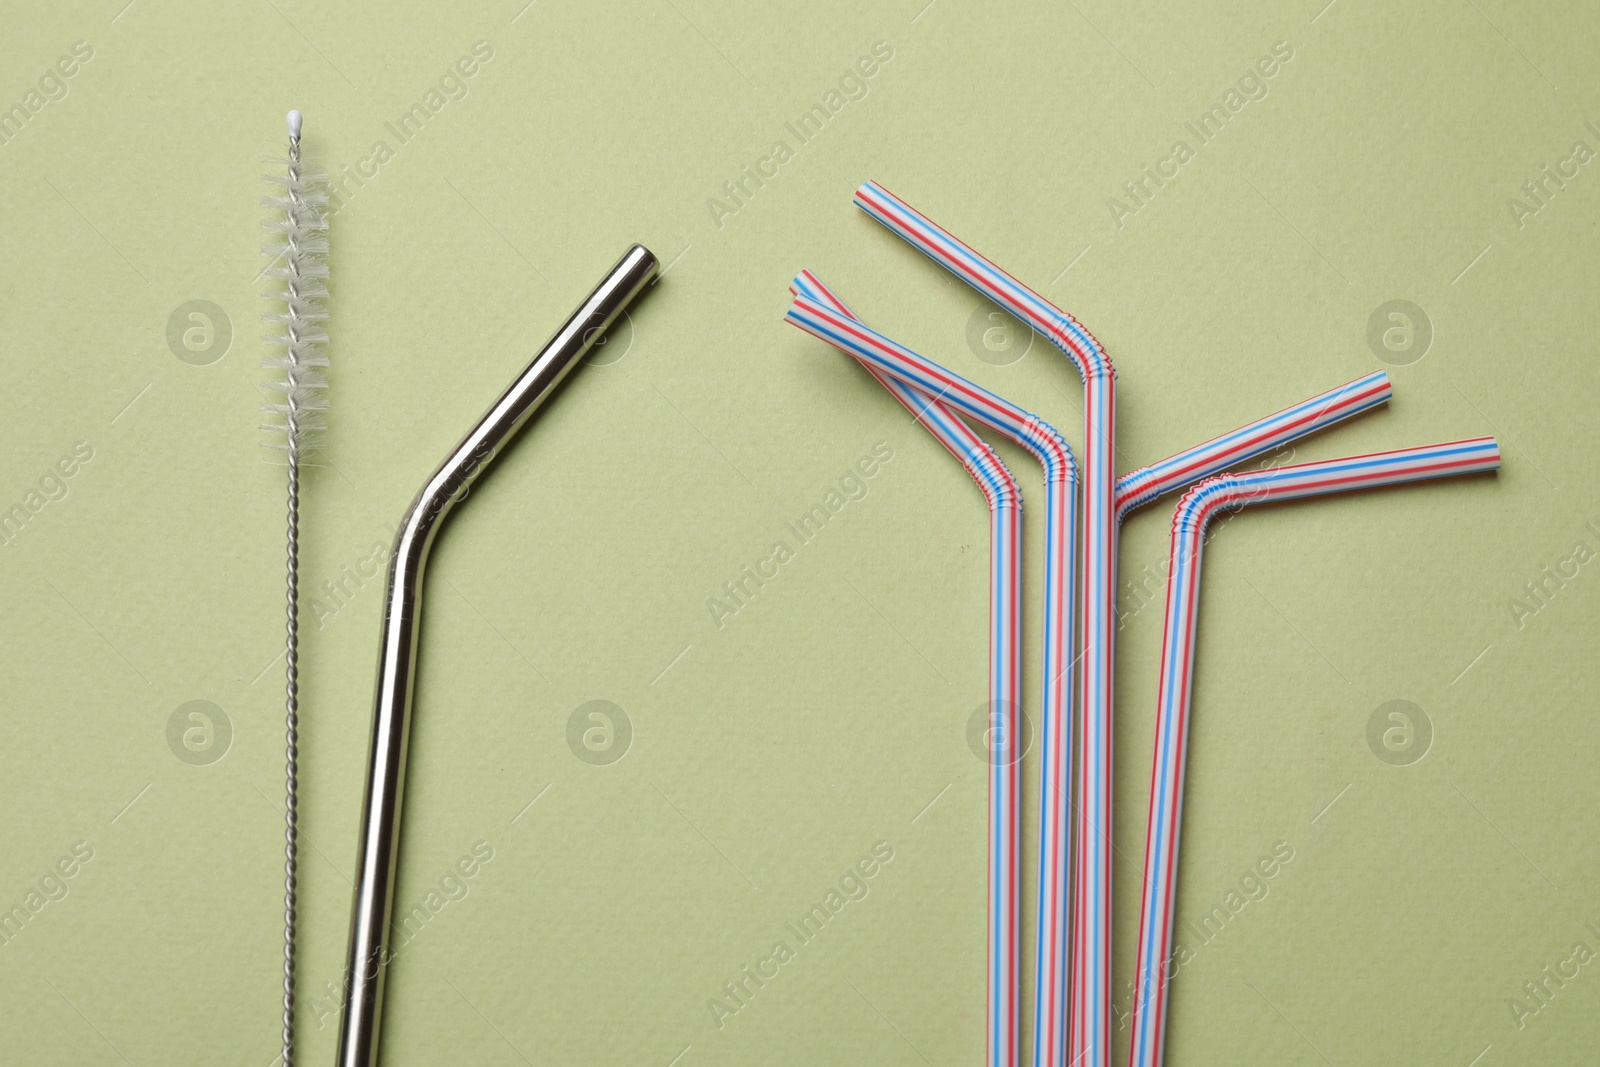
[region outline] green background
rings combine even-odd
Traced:
[[[791,274],[809,266],[875,325],[1081,436],[1081,388],[1066,361],[988,316],[979,299],[850,206],[856,184],[877,178],[1079,317],[1102,339],[1120,369],[1119,469],[1136,467],[1393,361],[1390,407],[1294,448],[1306,460],[1494,432],[1506,453],[1499,476],[1254,511],[1224,523],[1207,559],[1178,921],[1196,923],[1281,841],[1294,857],[1174,979],[1169,1063],[1577,1063],[1600,1040],[1600,963],[1534,1002],[1522,987],[1585,946],[1600,951],[1594,713],[1597,574],[1575,559],[1600,549],[1592,283],[1600,175],[1587,165],[1520,224],[1507,201],[1583,142],[1598,149],[1600,20],[1579,3],[1206,0],[1141,10],[1110,2],[759,5],[723,0],[456,5],[96,3],[5,6],[0,107],[18,103],[78,40],[94,53],[1,149],[0,511],[22,503],[77,441],[94,454],[0,551],[0,642],[4,648],[0,906],[18,905],[80,840],[95,854],[0,952],[5,1062],[270,1065],[277,1051],[281,924],[282,474],[258,448],[260,175],[282,151],[284,110],[305,111],[307,152],[366,177],[333,218],[329,466],[310,473],[303,503],[306,596],[374,557],[424,477],[632,240],[671,266],[620,331],[456,513],[432,557],[412,742],[400,908],[418,905],[480,840],[494,856],[430,919],[390,972],[385,1063],[974,1064],[982,1059],[985,776],[964,738],[985,689],[987,523],[981,497],[955,463],[847,359],[782,323]],[[302,751],[302,1062],[330,1062],[336,1033],[325,986],[342,972],[382,594],[379,579],[305,626]],[[1116,1004],[1131,973],[1170,500],[1130,519],[1122,543],[1125,592],[1117,677]],[[881,440],[894,459],[720,629],[707,604]],[[591,699],[619,705],[633,728],[625,758],[596,767],[568,748],[568,720]],[[1394,766],[1367,743],[1369,718],[1389,700],[1413,701],[1432,725],[1425,759]],[[895,855],[810,945],[784,931],[881,840]],[[1210,144],[1185,130],[1280,41],[1294,54]],[[808,144],[786,130],[879,41],[893,56]],[[1414,301],[1432,326],[1425,356],[1369,346],[1368,319],[1389,300]],[[482,40],[493,54],[406,144],[388,129]],[[796,957],[719,1028],[707,1003],[783,938]],[[233,337],[183,354],[168,341],[168,318],[192,299],[217,304]],[[1107,202],[1183,139],[1195,156],[1119,225]],[[167,740],[176,708],[209,700],[232,726],[192,752]],[[732,214],[707,204],[781,139],[794,155]],[[1028,700],[1036,706],[1039,528],[1028,523]],[[1564,564],[1570,577],[1518,615],[1525,584]],[[1001,445],[1026,494],[1039,495],[1027,458]]]

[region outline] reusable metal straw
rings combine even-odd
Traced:
[[[1035,1063],[1063,1064],[1070,1036],[1073,1067],[1105,1067],[1109,1062],[1110,887],[1112,738],[1111,729],[1111,636],[1114,627],[1116,526],[1114,508],[1115,369],[1098,341],[1077,321],[878,184],[867,181],[855,194],[856,205],[1058,347],[1078,369],[1085,386],[1084,493],[1084,559],[1081,607],[1084,647],[1080,683],[1079,811],[1071,967],[1072,1026],[1069,1034],[1064,1003],[1068,979],[1068,808],[1071,791],[1069,722],[1046,722],[1041,770],[1040,857],[1041,902],[1038,931],[1039,980],[1036,986]]]
[[[1035,415],[945,369],[846,315],[800,293],[786,316],[789,321],[872,367],[962,412],[1016,441],[1042,464],[1045,477],[1046,545],[1044,605],[1044,723],[1059,723],[1067,716],[1071,674],[1066,652],[1072,645],[1072,592],[1077,484],[1075,460],[1061,435]],[[991,840],[1006,843],[1007,854],[1000,865],[1005,877],[992,876],[989,907],[988,1032],[985,1061],[992,1067],[1013,1067],[1018,1061],[1018,904],[1017,811],[1014,799],[991,830]],[[1008,798],[1018,796],[1021,752],[1014,749],[1016,759],[991,759],[992,788]],[[1010,736],[1020,738],[1020,708]],[[1046,739],[1066,732],[1046,730]]]
[[[632,246],[428,480],[409,509],[398,532],[389,570],[366,797],[353,908],[338,1064],[342,1067],[376,1067],[380,1021],[395,876],[398,867],[403,787],[424,574],[429,551],[442,521],[504,445],[532,418],[566,375],[658,273],[657,258],[640,245]]]
[[[1189,489],[1175,509],[1171,537],[1163,649],[1151,783],[1129,1059],[1131,1067],[1159,1067],[1163,1058],[1170,956],[1202,556],[1208,522],[1220,511],[1251,505],[1498,469],[1501,455],[1493,437],[1482,438],[1209,478]]]

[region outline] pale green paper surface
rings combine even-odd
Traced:
[[[1299,447],[1303,460],[1496,432],[1507,456],[1499,477],[1251,512],[1227,523],[1208,552],[1178,919],[1197,923],[1280,840],[1295,857],[1175,979],[1169,1063],[1569,1063],[1589,1056],[1600,1034],[1600,963],[1583,966],[1520,1026],[1507,998],[1600,936],[1593,847],[1597,564],[1583,566],[1519,627],[1510,598],[1600,534],[1593,244],[1600,175],[1589,165],[1520,229],[1506,202],[1600,121],[1599,23],[1583,5],[1194,2],[1141,13],[1111,3],[822,5],[509,3],[457,9],[110,1],[71,8],[10,4],[0,45],[0,105],[10,106],[81,39],[95,54],[0,152],[3,330],[0,505],[16,505],[79,440],[94,454],[0,553],[0,642],[5,650],[0,905],[17,903],[83,840],[95,856],[0,952],[6,1063],[269,1063],[278,1049],[281,828],[281,473],[257,449],[259,177],[291,105],[306,112],[308,152],[354,168],[381,138],[394,154],[334,218],[330,460],[306,485],[303,570],[312,589],[371,555],[433,466],[631,240],[674,265],[632,314],[633,343],[621,361],[585,369],[452,520],[433,557],[419,677],[399,907],[413,907],[481,839],[495,854],[401,954],[388,988],[385,1063],[981,1063],[985,779],[964,732],[985,691],[986,523],[979,494],[948,456],[847,360],[780,322],[792,273],[810,266],[873,324],[1080,435],[1081,386],[1042,342],[1008,367],[983,363],[964,338],[978,298],[850,207],[857,183],[877,178],[1084,320],[1120,368],[1120,469],[1129,469],[1381,366],[1366,342],[1369,314],[1392,298],[1420,304],[1435,332],[1425,359],[1395,368],[1392,406]],[[382,593],[373,581],[304,638],[301,1062],[331,1062],[335,1032],[321,988],[342,966]],[[1130,976],[1160,627],[1160,599],[1127,620],[1118,657],[1116,995]],[[895,458],[720,631],[706,604],[882,440]],[[635,737],[620,763],[590,767],[567,748],[568,716],[594,698],[625,708]],[[1435,736],[1420,763],[1386,766],[1367,745],[1368,717],[1393,698],[1423,707]],[[167,317],[195,298],[221,305],[234,330],[225,358],[192,367],[168,349]],[[196,698],[224,708],[234,735],[222,760],[191,766],[167,746],[173,709]],[[1204,147],[1185,128],[1281,40],[1295,57]],[[895,856],[810,945],[785,930],[881,840]],[[881,40],[894,56],[808,145],[785,130]],[[407,145],[386,129],[481,39],[494,55]],[[1197,154],[1119,230],[1105,201],[1183,138]],[[780,138],[795,156],[719,228],[706,202]],[[781,938],[796,957],[719,1028],[707,1003]],[[1168,501],[1131,519],[1122,543],[1125,580],[1165,559]],[[1036,703],[1039,528],[1029,523],[1028,695]],[[1038,473],[1002,446],[1029,495]]]

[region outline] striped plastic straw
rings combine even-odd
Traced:
[[[1071,685],[1067,649],[1072,648],[1071,614],[1077,478],[1073,456],[1058,432],[1031,413],[945,369],[860,323],[848,314],[806,295],[805,288],[818,284],[809,274],[796,281],[797,296],[786,319],[877,370],[1014,439],[1042,464],[1045,480],[1046,546],[1044,606],[1044,723],[1064,722]],[[1018,1061],[1019,897],[1018,816],[1021,752],[1013,746],[1002,758],[991,757],[991,797],[1003,798],[991,827],[990,887],[987,979],[988,1001],[986,1061],[991,1067],[1015,1067]],[[1004,737],[1020,739],[1020,712]]]
[[[1129,1057],[1131,1067],[1160,1067],[1163,1057],[1173,916],[1202,554],[1208,522],[1220,511],[1248,505],[1498,469],[1501,457],[1494,438],[1484,437],[1436,445],[1209,478],[1190,488],[1175,509],[1171,539],[1164,636],[1150,796]]]
[[[1079,712],[1080,730],[1076,885],[1072,903],[1071,971],[1072,1067],[1106,1067],[1109,1063],[1112,734],[1111,729],[1112,670],[1111,643],[1114,628],[1116,535],[1114,454],[1115,371],[1103,348],[1080,323],[876,183],[867,182],[854,194],[857,206],[1057,346],[1076,366],[1085,385],[1084,490],[1084,562],[1081,607],[1083,645]],[[1068,915],[1068,806],[1072,782],[1067,759],[1070,749],[1070,723],[1045,720],[1040,825],[1040,890],[1036,958],[1034,1063],[1044,1067],[1067,1063]]]
[[[1385,372],[1379,370],[1335,388],[1279,412],[1153,464],[1125,474],[1117,481],[1116,512],[1119,523],[1133,510],[1165,494],[1209,476],[1382,404],[1391,398],[1392,388]]]
[[[1021,496],[1013,476],[990,447],[948,406],[869,363],[864,368],[967,469],[985,495],[991,513],[989,733],[996,743],[989,750],[989,813],[991,830],[988,857],[988,974],[1002,974],[1004,946],[1014,944],[1015,884],[1018,859],[1017,814],[1020,804],[1020,767],[1021,651]],[[790,291],[853,321],[861,320],[831,291],[806,270],[795,279]],[[996,983],[989,984],[989,1017],[999,1023],[1013,1009]],[[999,1047],[997,1028],[990,1029],[991,1046]]]

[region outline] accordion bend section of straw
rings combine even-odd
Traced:
[[[1162,658],[1151,781],[1129,1056],[1130,1067],[1158,1067],[1162,1063],[1167,1007],[1167,968],[1170,954],[1202,558],[1207,525],[1218,512],[1244,506],[1499,469],[1500,455],[1495,439],[1489,437],[1210,478],[1190,488],[1176,508],[1172,526]]]
[[[1106,1067],[1109,1061],[1111,790],[1111,658],[1115,604],[1115,369],[1100,343],[1075,319],[875,182],[867,182],[856,191],[855,203],[869,215],[1033,329],[1065,354],[1083,378],[1085,393],[1083,477],[1083,585],[1080,597],[1084,647],[1078,672],[1080,737],[1075,895],[1071,899],[1071,939],[1068,933],[1069,906],[1068,813],[1074,783],[1069,769],[1071,723],[1045,719],[1039,817],[1039,922],[1036,936],[1035,1063],[1054,1066],[1070,1061],[1073,1067]]]
[[[262,295],[278,306],[262,316],[278,330],[264,339],[275,353],[263,359],[262,367],[281,373],[262,385],[271,398],[261,409],[272,417],[261,428],[270,435],[269,446],[284,451],[287,465],[286,580],[286,669],[285,892],[282,1039],[282,1067],[293,1066],[297,906],[298,735],[298,568],[300,472],[304,455],[324,426],[327,354],[324,333],[327,266],[326,184],[323,174],[303,161],[301,154],[302,117],[297,110],[288,113],[289,149],[283,172],[265,176],[276,192],[262,201],[272,214],[261,224],[273,239],[261,249],[270,261],[263,273],[274,285]]]
[[[1020,511],[1022,500],[1015,479],[991,447],[982,441],[949,406],[869,365],[864,368],[963,465],[983,493],[991,510],[1007,509]],[[847,317],[860,321],[847,305],[806,270],[796,278],[791,288],[793,295],[802,295]],[[1017,700],[1017,694],[1013,691],[1006,699]],[[1014,642],[1017,635],[1013,632],[1010,637]]]
[[[953,373],[871,329],[849,314],[805,295],[805,287],[797,284],[798,293],[786,319],[858,360],[869,368],[887,375],[1015,440],[1042,465],[1045,482],[1046,542],[1044,609],[1044,716],[1046,724],[1062,722],[1067,714],[1071,677],[1067,651],[1073,644],[1071,611],[1077,487],[1076,462],[1060,434],[1036,416]],[[1020,786],[1020,750],[990,751],[992,803],[988,943],[988,1000],[986,1060],[992,1067],[1009,1067],[1018,1061],[1019,893],[1020,871],[1018,825]],[[1020,711],[1010,712],[1017,723],[1008,736],[1019,737]],[[1048,737],[1067,738],[1068,730],[1045,731]],[[996,733],[1004,743],[1006,731]]]
[[[633,245],[428,479],[401,522],[388,574],[373,728],[352,915],[338,1057],[339,1067],[376,1067],[384,981],[389,960],[394,879],[398,868],[402,800],[424,577],[428,553],[442,522],[500,450],[533,418],[567,375],[657,274],[657,258],[644,247]]]

